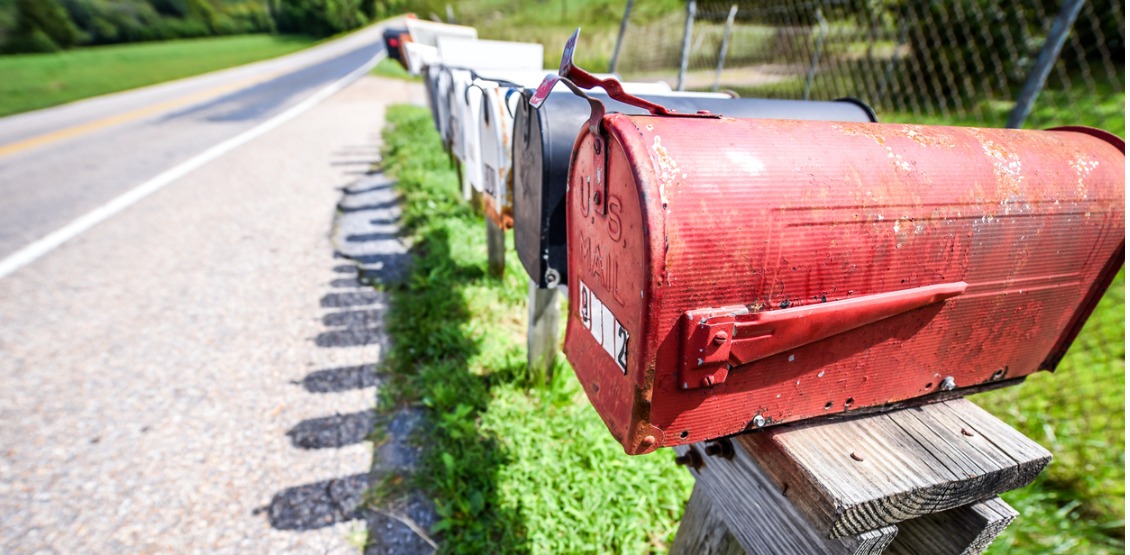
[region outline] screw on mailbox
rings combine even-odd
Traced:
[[[753,418],[753,424],[758,428],[763,428],[766,423],[766,419],[762,415],[758,414]]]
[[[696,470],[700,469],[704,464],[702,457],[694,447],[691,447],[686,453],[675,458],[675,464],[683,466],[687,466]]]
[[[943,391],[953,391],[956,387],[955,379],[951,376],[946,376],[941,383],[938,388]]]
[[[723,331],[719,331],[713,336],[713,340],[714,344],[718,345],[722,345],[728,338],[728,334]]]

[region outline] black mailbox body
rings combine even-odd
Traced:
[[[530,277],[542,289],[568,284],[565,197],[570,159],[576,137],[591,114],[589,102],[572,94],[550,94],[540,109],[533,108],[528,101],[534,91],[526,90],[515,114],[513,150],[514,239],[519,258]],[[808,101],[744,98],[719,98],[715,95],[676,94],[670,95],[639,95],[644,99],[684,113],[706,110],[721,115],[743,118],[811,120],[857,122],[876,122],[873,109],[858,100]],[[608,113],[641,114],[642,109],[613,100],[603,93],[589,93],[604,104]]]

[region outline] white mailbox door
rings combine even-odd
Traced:
[[[404,21],[413,42],[423,45],[434,47],[438,47],[438,42],[441,37],[448,37],[468,39],[477,39],[477,31],[474,27],[446,24],[409,18]]]
[[[533,70],[540,71],[543,66],[544,47],[540,44],[489,40],[473,40],[455,37],[441,37],[437,45],[439,55],[444,63],[456,67],[462,67],[478,71],[490,69]]]

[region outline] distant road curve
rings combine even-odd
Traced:
[[[364,73],[383,56],[382,25],[373,25],[341,38],[290,55],[220,71],[0,119],[0,279],[163,186],[314,105]],[[276,163],[285,167],[288,161],[280,158]]]

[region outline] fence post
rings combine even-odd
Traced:
[[[614,73],[616,68],[624,37],[628,24],[634,0],[628,0],[621,22],[618,33],[617,40],[611,58],[608,73]]]
[[[688,0],[687,5],[687,14],[682,45],[679,71],[677,85],[677,90],[682,92],[685,88],[685,79],[689,60],[692,30],[696,12],[696,0]]]
[[[728,47],[728,43],[738,8],[737,4],[733,4],[727,17],[724,33],[720,48],[714,83],[712,87],[712,91],[718,91],[721,83],[721,76]]]
[[[822,50],[827,31],[827,23],[820,8],[817,8],[815,14],[819,23],[820,31],[811,59],[809,71],[807,72],[803,96],[803,100],[809,100],[812,86],[817,68],[822,54]]]
[[[1084,0],[1065,0],[1059,13],[1053,23],[1043,46],[1019,95],[1015,106],[1009,116],[1006,127],[1011,128],[1021,128],[1029,114],[1036,99],[1043,87],[1049,74],[1057,59],[1076,19],[1084,3]]]
[[[528,332],[527,339],[528,369],[539,373],[547,379],[551,378],[556,359],[560,312],[557,288],[540,289],[535,282],[531,281],[529,285],[528,305],[529,309]]]
[[[898,59],[898,54],[901,48],[905,45],[909,38],[909,29],[904,17],[900,19],[898,30],[898,36],[895,48],[885,66],[885,70],[879,85],[879,89],[876,100],[876,106],[881,106],[886,97],[893,76],[895,65]]]

